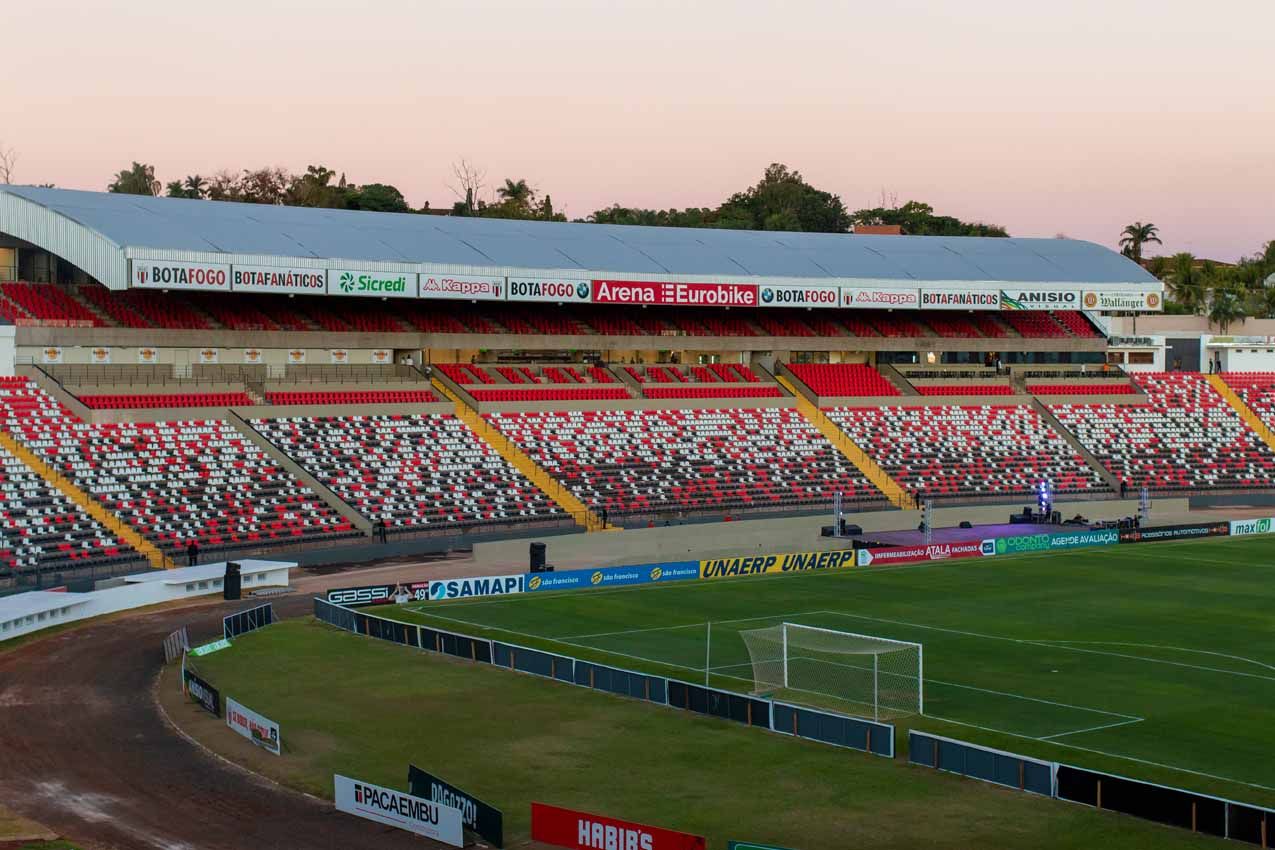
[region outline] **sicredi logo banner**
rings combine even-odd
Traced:
[[[701,836],[533,802],[531,833],[532,840],[572,850],[706,850],[706,839]]]
[[[1271,533],[1275,519],[1269,518],[1238,520],[1230,522],[1230,536],[1243,536],[1265,534]]]
[[[1075,310],[1080,308],[1081,292],[1074,290],[1002,290],[1000,294],[1000,307],[1005,310]]]
[[[855,566],[856,560],[854,549],[829,551],[701,560],[699,577],[703,579],[715,579],[794,571],[837,569]]]
[[[463,817],[459,809],[402,792],[334,774],[334,802],[337,810],[380,823],[402,829],[457,847],[463,847]]]
[[[597,303],[626,304],[654,304],[684,306],[744,306],[753,307],[758,305],[758,286],[751,283],[693,283],[605,280],[592,280],[592,300]]]
[[[223,264],[192,263],[138,260],[132,260],[131,284],[134,288],[209,291],[230,291],[230,266]]]
[[[327,286],[327,273],[325,269],[255,266],[237,266],[232,267],[231,280],[231,290],[237,292],[325,294]]]
[[[838,287],[826,285],[809,285],[807,286],[761,286],[759,293],[760,305],[764,307],[787,307],[834,308],[838,306],[840,295]]]
[[[841,287],[841,303],[842,307],[917,309],[920,303],[919,289],[898,289],[886,287]]]
[[[452,599],[522,593],[525,588],[525,575],[517,575],[493,576],[436,580],[429,583],[429,600],[439,601]]]
[[[920,309],[958,310],[997,310],[1001,309],[1000,298],[1001,294],[999,290],[991,290],[960,288],[935,288],[920,290]]]
[[[591,301],[591,282],[586,280],[551,279],[539,278],[511,278],[507,282],[507,300],[514,301],[549,302],[561,303],[570,302],[579,303]]]
[[[505,296],[505,278],[501,277],[468,275],[446,275],[422,274],[420,281],[420,297],[434,299],[475,300],[484,301],[503,300]]]
[[[343,296],[397,298],[415,298],[417,294],[417,277],[416,273],[394,272],[380,272],[350,269],[328,269],[326,276],[326,290],[328,295]]]

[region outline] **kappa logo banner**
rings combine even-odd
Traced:
[[[281,755],[280,729],[278,724],[242,705],[231,698],[226,698],[226,719],[228,727],[258,746],[276,755]]]
[[[380,823],[409,831],[457,847],[463,847],[463,818],[459,809],[384,787],[334,774],[334,802],[337,810]]]
[[[683,306],[739,306],[756,307],[759,301],[757,284],[748,283],[694,283],[639,281],[592,280],[592,294],[594,303],[633,304],[657,304]]]
[[[646,565],[641,565],[527,574],[525,587],[528,592],[552,591],[628,585],[696,579],[700,576],[699,561],[688,561]]]
[[[230,267],[226,264],[133,260],[132,267],[131,285],[136,288],[211,291],[230,291]]]
[[[345,606],[358,606],[393,603],[395,594],[396,586],[392,584],[339,588],[327,590],[326,598],[329,603]]]
[[[564,302],[584,303],[591,301],[591,282],[586,280],[548,279],[540,278],[508,278],[507,301]]]
[[[431,800],[461,810],[464,827],[485,839],[497,848],[503,847],[503,816],[502,812],[443,780],[409,763],[408,777],[409,791],[414,796]]]
[[[462,598],[515,594],[524,592],[526,575],[513,575],[464,578],[430,581],[428,587],[428,598],[433,601],[438,601]]]
[[[899,289],[887,287],[841,287],[841,306],[863,308],[886,308],[917,309],[920,304],[919,289]]]
[[[699,577],[703,579],[718,579],[771,573],[848,568],[856,565],[855,550],[827,551],[702,560],[700,563]]]
[[[857,566],[881,565],[974,557],[992,556],[996,555],[996,542],[990,539],[981,541],[964,541],[956,543],[945,543],[916,546],[866,548],[857,550]]]
[[[420,278],[420,298],[479,300],[488,301],[505,299],[505,277],[465,275],[444,275],[422,274]]]
[[[1270,534],[1275,523],[1275,518],[1252,519],[1231,521],[1229,533],[1232,536],[1242,536]]]
[[[532,840],[572,850],[706,850],[705,837],[532,802]]]

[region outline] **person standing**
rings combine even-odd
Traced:
[[[188,561],[188,566],[194,566],[198,564],[198,558],[200,550],[195,539],[191,539],[186,548],[186,552]]]

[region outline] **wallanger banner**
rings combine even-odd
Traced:
[[[457,847],[463,847],[463,818],[459,809],[391,789],[334,774],[334,801],[336,810],[409,831]]]
[[[833,550],[825,551],[711,559],[699,561],[699,579],[715,579],[774,573],[845,568],[855,566],[856,559],[854,550]]]
[[[700,836],[533,802],[531,806],[532,813],[531,836],[533,840],[572,850],[706,850],[706,839]]]

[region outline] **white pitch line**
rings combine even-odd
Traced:
[[[1197,654],[1208,655],[1249,663],[1275,672],[1275,666],[1246,657],[1211,651],[1188,648],[1149,644],[1111,641],[1082,641],[1060,640],[1038,640],[1034,643],[1043,644],[1079,644],[1109,646],[1122,646],[1158,649]]]
[[[956,683],[947,682],[931,679],[925,679],[926,684],[933,683],[953,687],[998,695],[1021,700],[1029,701],[1093,713],[1116,717],[1125,718],[1125,722],[1140,722],[1146,718],[1110,711],[1075,705],[1016,694]]]
[[[801,612],[721,620],[703,621],[682,625],[658,627],[579,635],[572,635],[550,639],[563,641],[602,637],[618,636],[669,630],[678,630],[694,628],[703,628],[710,622],[715,625],[769,620],[812,615],[822,613],[819,611]]]
[[[1090,727],[1082,729],[1067,731],[1046,736],[1041,736],[1039,740],[1046,741],[1050,741],[1061,737],[1114,728],[1133,724],[1143,722],[1144,718],[1133,718],[1126,720],[1114,723]]]

